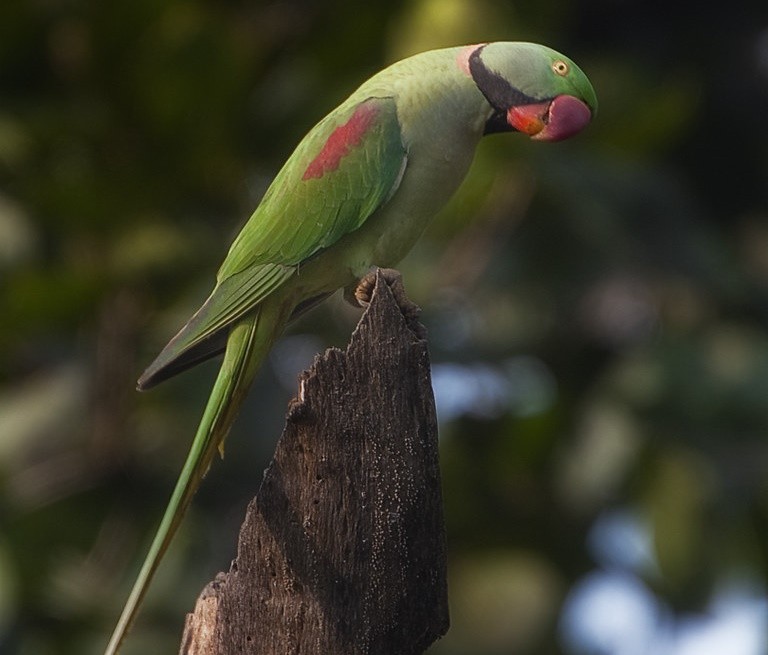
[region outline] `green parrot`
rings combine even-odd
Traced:
[[[595,93],[586,76],[571,60],[545,46],[518,42],[496,42],[428,51],[397,62],[367,80],[354,93],[308,132],[275,178],[257,208],[234,241],[218,273],[213,292],[140,377],[137,388],[146,389],[222,351],[223,361],[187,458],[160,525],[105,653],[116,653],[134,617],[154,573],[217,450],[223,451],[223,443],[254,377],[275,339],[291,319],[342,287],[350,290],[375,267],[392,267],[407,254],[432,217],[449,199],[465,176],[482,135],[515,130],[541,141],[558,141],[576,134],[590,122],[598,108]]]

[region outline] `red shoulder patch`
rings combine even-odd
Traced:
[[[302,179],[321,178],[326,172],[336,170],[344,157],[349,154],[350,150],[359,144],[378,113],[377,109],[368,103],[363,103],[357,107],[350,119],[344,124],[336,128],[328,138],[320,152],[310,163],[303,174]]]

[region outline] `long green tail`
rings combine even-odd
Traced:
[[[224,441],[261,362],[267,353],[281,324],[278,316],[271,315],[270,309],[262,305],[254,315],[250,315],[232,328],[228,339],[222,364],[188,455],[158,529],[104,654],[115,655],[132,623],[157,568],[175,533],[191,500],[210,465],[217,448],[222,449]]]

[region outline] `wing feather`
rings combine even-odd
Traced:
[[[266,263],[297,264],[334,243],[343,235],[356,229],[392,194],[406,156],[397,115],[395,101],[391,98],[370,98],[360,103],[337,110],[320,122],[303,140],[275,179],[257,208],[233,244],[218,274],[220,280],[246,267]]]
[[[342,236],[359,228],[367,218],[391,197],[399,185],[406,159],[394,98],[370,98],[360,103],[344,105],[317,124],[302,141],[273,181],[261,202],[233,243],[218,273],[216,286],[204,304],[163,350],[139,379],[139,388],[145,388],[165,378],[176,360],[184,355],[184,361],[194,363],[217,352],[210,346],[212,338],[249,312],[294,275],[302,262],[335,243]]]

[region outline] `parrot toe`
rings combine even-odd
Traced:
[[[426,337],[426,328],[417,321],[422,310],[419,306],[409,299],[406,293],[400,272],[395,269],[373,267],[355,286],[345,289],[345,298],[354,305],[364,308],[368,307],[379,279],[389,287],[395,300],[411,330],[415,332],[422,339]]]

